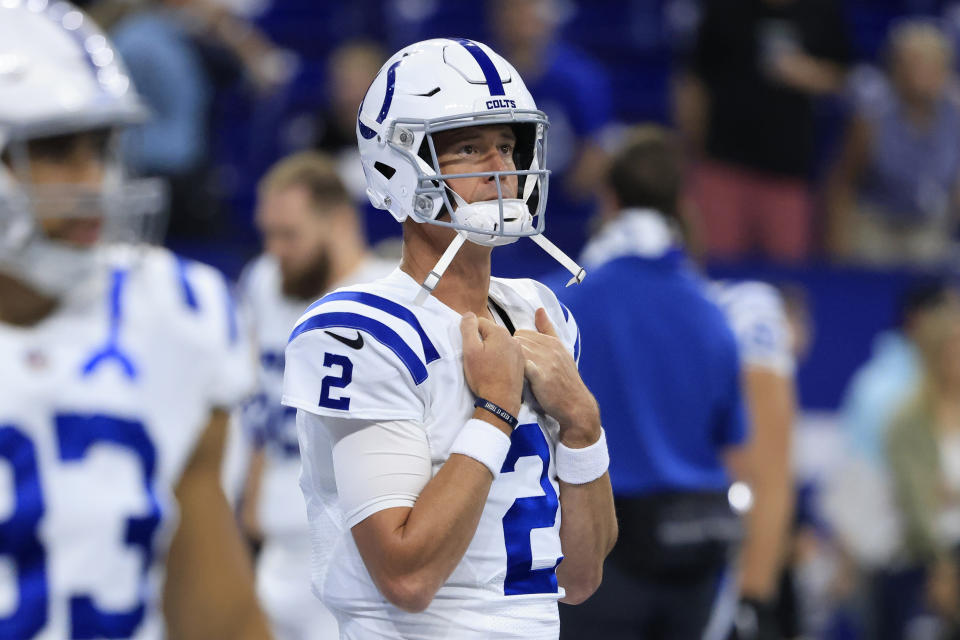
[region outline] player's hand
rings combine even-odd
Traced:
[[[537,331],[517,330],[514,337],[522,348],[525,361],[525,375],[537,400],[544,410],[559,422],[561,439],[567,446],[581,447],[593,444],[600,436],[599,410],[596,402],[579,375],[575,361],[559,338],[545,311],[541,308],[536,311],[535,320]]]
[[[734,621],[734,626],[728,635],[727,640],[779,640],[782,636],[779,630],[775,609],[772,604],[749,598],[743,598],[738,605]]]
[[[524,367],[524,358],[519,344],[506,329],[487,319],[478,317],[472,313],[466,313],[461,320],[461,330],[463,341],[464,370],[467,383],[474,394],[490,401],[516,416],[520,409],[523,385]]]

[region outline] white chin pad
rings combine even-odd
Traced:
[[[505,232],[516,233],[532,230],[532,217],[525,202],[519,199],[503,199],[503,229],[500,229],[500,205],[498,200],[483,201],[467,204],[457,197],[458,206],[454,213],[455,221],[463,227],[467,240],[479,244],[489,246],[501,246],[515,242],[520,237],[500,235]]]

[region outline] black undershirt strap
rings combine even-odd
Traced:
[[[515,327],[507,314],[492,298],[488,297],[488,301],[491,307],[500,318],[506,328],[507,328],[511,335],[515,335]]]

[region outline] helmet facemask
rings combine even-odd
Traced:
[[[135,244],[160,240],[165,227],[166,192],[162,182],[155,179],[126,179],[119,156],[119,140],[116,131],[103,131],[101,156],[104,164],[103,178],[97,186],[66,183],[37,183],[34,178],[36,163],[46,155],[43,150],[55,147],[58,141],[68,144],[69,136],[33,140],[13,139],[3,146],[3,161],[0,165],[0,270],[13,276],[48,296],[61,297],[94,269],[100,253],[97,249],[105,244],[122,242]],[[51,236],[45,229],[45,221],[81,221],[89,224],[97,237],[76,242]]]
[[[411,159],[418,174],[418,181],[414,196],[413,215],[418,221],[456,229],[470,241],[487,246],[501,246],[542,232],[545,225],[545,196],[548,187],[549,171],[544,166],[547,123],[545,114],[535,111],[509,111],[500,113],[483,114],[471,118],[457,117],[419,121],[399,118],[394,125],[394,132],[399,131],[401,139],[412,134],[419,139],[419,153]],[[461,173],[445,173],[440,169],[434,137],[439,132],[462,128],[498,124],[509,125],[515,134],[514,170]],[[447,180],[459,178],[493,178],[497,188],[496,200],[468,203],[448,185]],[[505,197],[503,180],[509,176],[517,176],[517,198]],[[438,219],[442,213],[449,213],[449,221]],[[408,151],[398,149],[408,157],[413,155]],[[413,125],[423,127],[414,134]]]

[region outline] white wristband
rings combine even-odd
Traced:
[[[559,480],[565,483],[577,485],[589,483],[602,476],[607,470],[609,466],[609,457],[604,430],[602,429],[598,441],[584,448],[570,448],[558,442],[556,449],[556,469]]]
[[[511,438],[495,426],[481,419],[474,418],[467,421],[461,429],[450,449],[449,453],[465,455],[478,461],[486,466],[496,480],[499,475],[511,445]]]

